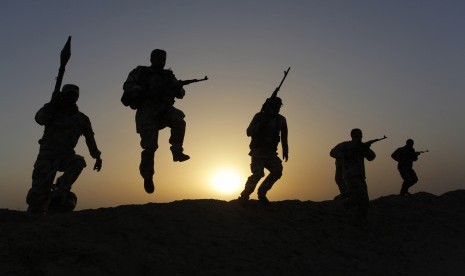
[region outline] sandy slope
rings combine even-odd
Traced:
[[[0,209],[0,275],[204,275],[420,275],[460,275],[465,269],[465,190],[459,190],[436,196],[426,193],[418,193],[408,198],[396,196],[382,197],[371,202],[369,221],[365,226],[354,225],[352,215],[340,207],[339,203],[334,201],[319,202],[283,201],[264,207],[255,202],[245,209],[236,203],[216,200],[186,200],[169,203],[125,206],[45,216],[31,216],[22,212]]]

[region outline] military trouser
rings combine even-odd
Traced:
[[[369,203],[369,198],[365,178],[361,177],[353,177],[355,178],[344,179],[347,186],[348,192],[348,198],[344,205],[347,208],[351,208],[356,207],[356,214],[357,218],[367,219]]]
[[[400,167],[398,169],[403,180],[402,188],[401,189],[400,193],[403,194],[407,194],[409,188],[418,182],[418,178],[415,171],[411,168],[404,168]]]
[[[265,179],[260,186],[258,190],[258,197],[266,196],[266,193],[271,189],[274,184],[282,175],[283,168],[281,159],[276,155],[271,155],[269,156],[252,156],[251,169],[252,175],[248,177],[245,187],[241,194],[241,197],[248,199],[250,195],[254,192],[256,186],[262,177],[264,177],[264,169],[266,168],[270,173]]]
[[[342,161],[336,161],[336,162],[335,181],[339,189],[341,197],[347,197],[347,193],[348,193],[343,174],[343,168],[342,164],[339,163]]]
[[[154,156],[158,146],[158,140],[159,130],[168,127],[171,129],[169,141],[171,145],[170,149],[174,156],[175,154],[183,152],[183,144],[186,127],[186,123],[184,120],[184,113],[173,107],[159,116],[158,125],[146,127],[140,132],[141,141],[140,144],[143,150],[141,153],[141,162],[139,168],[141,176],[145,179],[154,177]]]
[[[63,189],[65,191],[69,191],[74,182],[76,181],[86,164],[83,157],[75,154],[56,154],[52,152],[40,152],[34,165],[34,169],[32,175],[32,186],[27,195],[26,201],[28,204],[28,212],[35,213],[43,213],[47,211],[49,200],[50,192],[57,172],[63,172],[63,174],[60,178],[60,185],[59,189]]]

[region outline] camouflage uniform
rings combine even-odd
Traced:
[[[166,127],[171,127],[171,133],[169,141],[174,161],[178,161],[175,156],[183,152],[183,144],[186,126],[184,119],[185,115],[182,111],[174,107],[175,98],[182,99],[185,94],[184,90],[171,70],[160,69],[158,70],[149,66],[139,66],[131,71],[122,88],[126,91],[131,91],[138,95],[138,102],[136,114],[136,131],[140,134],[141,140],[140,144],[143,150],[141,154],[141,162],[139,167],[141,176],[145,179],[151,179],[154,174],[154,154],[158,147],[158,134],[160,130]]]
[[[416,173],[413,169],[413,162],[418,160],[419,153],[415,151],[414,147],[406,145],[397,149],[392,153],[391,157],[399,163],[397,167],[400,174],[403,180],[402,188],[401,189],[400,194],[403,195],[409,194],[408,189],[412,186],[417,183],[418,179]]]
[[[32,175],[32,186],[27,195],[28,211],[32,213],[43,213],[47,211],[50,193],[57,172],[64,172],[60,179],[60,189],[64,191],[69,191],[86,165],[86,163],[83,157],[75,153],[74,149],[81,135],[84,135],[90,153],[93,158],[99,159],[101,154],[97,147],[94,137],[94,133],[89,119],[86,115],[79,111],[77,105],[71,107],[62,105],[59,103],[55,104],[47,103],[36,113],[35,119],[38,124],[45,126],[44,134],[39,141],[40,149],[34,168]]]
[[[347,188],[347,199],[343,205],[348,208],[357,207],[357,217],[366,219],[367,215],[369,202],[369,198],[367,188],[364,161],[365,158],[370,161],[374,160],[376,156],[374,152],[366,145],[361,142],[347,141],[339,144],[331,150],[330,155],[334,158],[342,160],[342,172],[345,184]]]
[[[242,200],[248,200],[250,195],[252,194],[261,178],[264,177],[264,169],[266,168],[270,173],[261,184],[258,190],[258,197],[261,202],[268,203],[266,193],[271,189],[273,185],[282,175],[283,167],[282,162],[277,153],[277,147],[281,139],[284,158],[287,162],[288,148],[288,134],[287,123],[285,117],[279,114],[268,114],[264,111],[256,114],[247,129],[247,135],[253,137],[250,144],[251,168],[252,175],[248,177],[247,181],[239,199]]]

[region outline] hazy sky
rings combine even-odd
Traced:
[[[25,196],[31,184],[31,174],[44,128],[34,122],[35,112],[50,99],[59,64],[59,54],[68,36],[72,35],[72,55],[65,74],[64,83],[76,83],[81,87],[80,109],[90,117],[103,158],[103,169],[99,174],[91,170],[93,162],[82,137],[76,151],[85,157],[88,166],[72,188],[78,196],[78,209],[202,198],[236,199],[249,173],[248,138],[244,132],[253,116],[280,81],[286,68],[291,65],[291,71],[280,92],[284,105],[281,112],[288,120],[290,154],[282,177],[269,193],[270,200],[300,199],[317,201],[331,199],[338,193],[334,178],[334,159],[329,157],[329,150],[338,143],[349,139],[350,129],[357,127],[362,129],[366,140],[385,136],[389,138],[372,146],[378,157],[372,162],[366,162],[368,190],[371,198],[400,192],[401,180],[390,154],[408,138],[414,139],[416,150],[430,149],[414,165],[420,180],[411,190],[439,194],[464,187],[465,133],[464,119],[465,89],[465,1],[398,0],[382,1],[241,1],[38,1],[2,0],[0,4],[0,84],[0,126],[2,130],[0,149],[0,208],[25,209]],[[210,80],[185,87],[188,95],[174,105],[186,113],[187,128],[184,151],[192,157],[188,162],[173,164],[169,149],[169,129],[162,130],[156,155],[155,194],[146,195],[138,169],[140,154],[139,137],[135,130],[134,111],[121,105],[122,86],[129,72],[137,65],[148,65],[150,52],[156,48],[166,49],[168,64],[179,79],[200,78],[208,74]],[[220,168],[236,171],[241,183],[233,193],[222,193],[212,186],[211,179]]]

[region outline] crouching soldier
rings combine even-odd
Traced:
[[[80,112],[76,103],[79,97],[79,87],[72,84],[66,84],[58,94],[51,102],[44,105],[36,114],[35,119],[38,124],[45,127],[43,135],[39,141],[40,147],[39,153],[33,169],[32,178],[32,186],[27,195],[28,212],[40,214],[57,211],[72,211],[76,205],[77,197],[70,191],[73,184],[75,182],[86,165],[84,158],[76,154],[74,150],[81,135],[85,137],[87,146],[91,155],[96,161],[93,170],[100,171],[102,164],[101,153],[98,148],[94,137],[94,133],[89,119],[84,113]],[[64,172],[57,180],[57,184],[53,184],[57,172]]]

